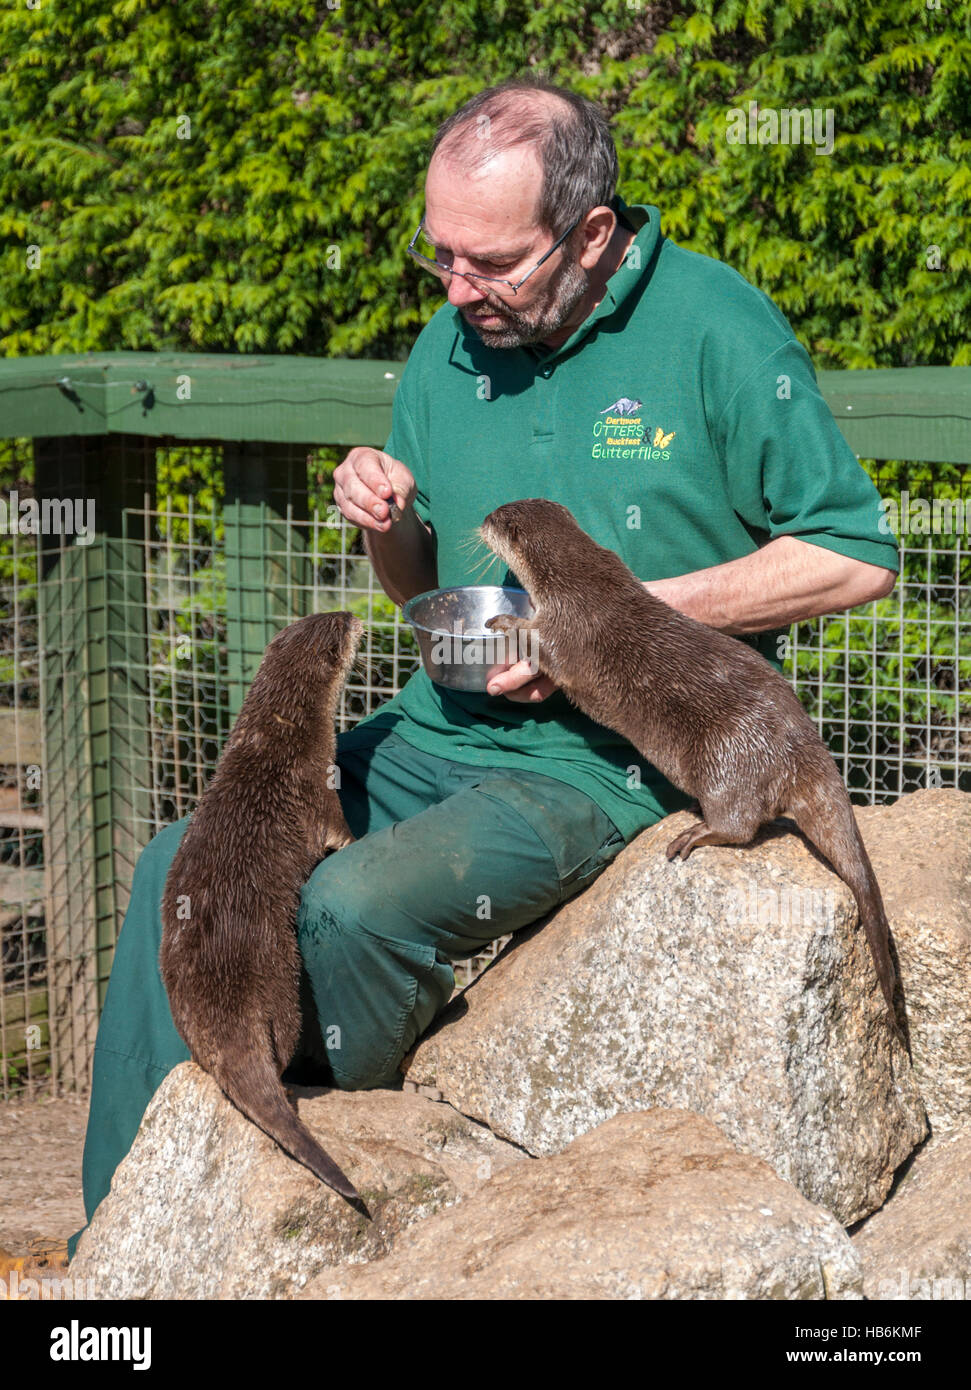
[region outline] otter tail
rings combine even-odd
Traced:
[[[250,1042],[242,1066],[228,1065],[224,1054],[212,1069],[213,1076],[232,1103],[249,1119],[272,1138],[285,1151],[308,1168],[324,1183],[346,1198],[364,1215],[370,1218],[370,1213],[354,1186],[314,1138],[292,1109],[270,1056],[255,1053]]]
[[[857,905],[860,923],[866,935],[895,1034],[909,1052],[909,1045],[897,1017],[894,999],[896,983],[896,973],[890,951],[890,932],[879,886],[857,825],[851,804],[841,778],[827,754],[828,772],[811,798],[800,796],[783,813],[792,816],[803,833],[829,861],[835,871],[851,889]]]

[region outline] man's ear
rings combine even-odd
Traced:
[[[584,216],[575,234],[582,237],[580,244],[581,248],[578,258],[579,264],[585,269],[592,269],[597,263],[610,241],[617,223],[616,213],[606,205],[601,205],[592,209]]]

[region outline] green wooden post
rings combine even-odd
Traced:
[[[58,1090],[86,1087],[93,1043],[117,937],[127,905],[135,858],[153,833],[148,689],[149,659],[143,532],[154,500],[154,441],[140,436],[112,435],[34,439],[37,498],[79,499],[94,506],[95,534],[88,544],[69,536],[43,536],[39,593],[44,794],[52,1068]]]
[[[309,612],[311,564],[308,552],[308,526],[295,524],[308,521],[306,457],[312,447],[264,442],[228,442],[223,446],[227,616],[227,676],[231,719],[235,719],[267,645],[283,625]]]

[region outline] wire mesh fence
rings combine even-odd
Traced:
[[[119,435],[105,466],[105,440],[0,440],[4,474],[23,501],[30,499],[44,470],[68,496],[105,485],[107,519],[92,535],[0,533],[0,592],[3,666],[0,675],[0,1096],[85,1088],[99,1011],[138,853],[156,831],[194,808],[267,642],[284,624],[311,612],[349,608],[366,622],[366,638],[344,694],[339,727],[349,728],[400,688],[419,663],[412,634],[377,584],[357,534],[331,505],[329,478],[336,452],[320,447],[228,442],[200,444]],[[971,466],[867,465],[882,495],[900,502],[902,576],[891,597],[793,628],[785,669],[838,763],[855,801],[885,801],[928,785],[971,789],[971,569],[966,530],[916,530],[901,501],[932,489],[971,505]],[[457,987],[464,987],[501,946],[502,938],[482,957],[456,966]]]
[[[39,692],[39,646],[37,608],[37,548],[34,538],[16,533],[0,535],[0,610],[2,614],[0,688],[0,962],[3,968],[0,992],[0,1080],[4,1099],[16,1089],[33,1086],[49,1074],[49,1038],[47,992],[48,955],[45,930],[44,816],[42,767],[43,757],[38,716]]]

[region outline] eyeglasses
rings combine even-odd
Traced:
[[[420,264],[447,283],[452,275],[460,275],[474,285],[494,289],[499,286],[505,287],[511,294],[516,294],[518,290],[525,282],[558,248],[574,230],[581,220],[579,216],[554,244],[527,273],[515,284],[506,279],[465,272],[456,271],[434,258],[414,248],[423,232],[424,218],[420,222],[418,227],[406,251]],[[427,249],[434,249],[426,242]]]

